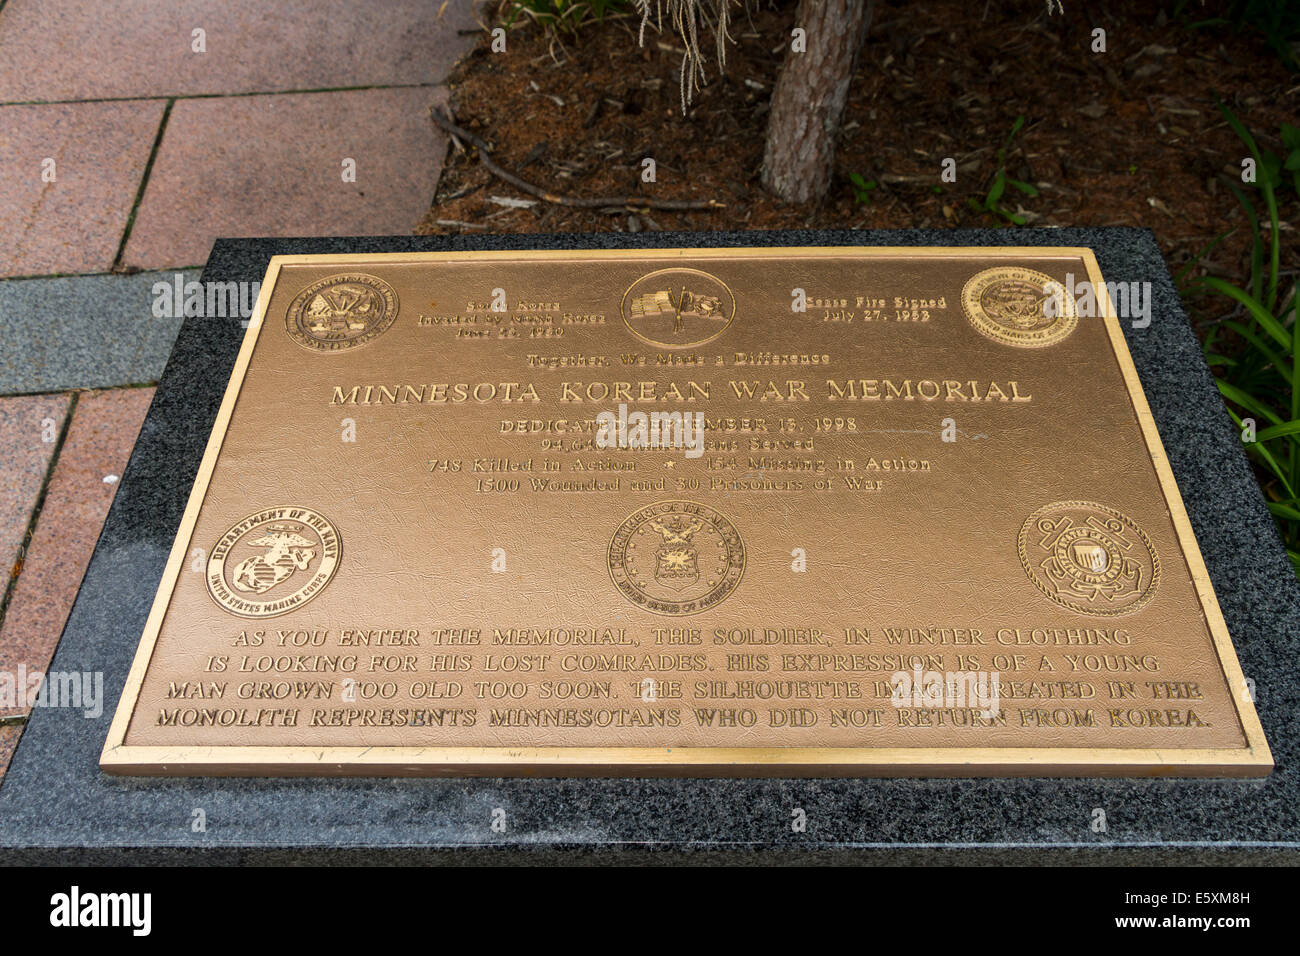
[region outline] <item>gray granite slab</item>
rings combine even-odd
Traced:
[[[141,384],[159,379],[182,321],[180,317],[154,315],[154,283],[173,283],[176,272],[0,280],[0,395]],[[198,271],[182,272],[184,283],[198,279]]]
[[[64,709],[35,713],[0,789],[0,857],[11,861],[192,862],[331,860],[351,863],[514,858],[589,861],[689,852],[710,860],[946,862],[1276,862],[1300,859],[1300,790],[1293,760],[1300,737],[1296,646],[1300,628],[1300,591],[1150,232],[1136,229],[1015,230],[447,237],[219,241],[203,275],[214,280],[259,280],[271,254],[488,248],[779,245],[1084,245],[1094,247],[1108,281],[1151,281],[1155,294],[1154,319],[1147,330],[1124,329],[1246,674],[1257,682],[1257,706],[1278,765],[1266,780],[1088,779],[881,780],[119,779],[100,773],[96,762],[243,333],[236,322],[185,322],[55,657],[56,670],[103,670],[108,700],[99,720]],[[798,806],[808,814],[807,832],[791,832],[791,811]],[[207,832],[194,833],[189,825],[196,807],[206,813]],[[1107,832],[1090,831],[1096,807],[1106,809]],[[506,811],[505,833],[489,827],[496,808]]]

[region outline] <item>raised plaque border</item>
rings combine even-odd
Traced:
[[[1270,774],[1274,762],[1255,708],[1244,695],[1247,686],[1173,474],[1094,253],[1089,247],[798,246],[754,247],[477,251],[285,255],[272,256],[239,352],[100,758],[100,767],[110,774],[146,776],[450,776],[619,777],[658,776],[731,777],[1261,777]],[[296,265],[355,267],[472,260],[619,259],[678,259],[688,262],[738,258],[969,258],[981,263],[998,258],[1079,258],[1084,263],[1195,588],[1248,746],[1240,748],[873,748],[785,747],[741,748],[439,747],[127,746],[124,739],[176,583],[187,557],[192,534],[282,267]]]

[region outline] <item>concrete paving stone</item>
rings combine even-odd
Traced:
[[[274,237],[409,234],[430,206],[448,143],[427,115],[430,105],[446,103],[444,88],[409,88],[177,101],[171,114],[124,255],[125,264],[147,270],[204,263],[215,237]],[[355,160],[355,182],[343,181],[344,159]]]
[[[153,394],[154,388],[131,388],[80,394],[29,546],[5,616],[0,623],[0,673],[12,674],[42,672],[47,670]],[[30,703],[0,701],[0,717],[29,713]]]
[[[160,99],[129,102],[0,107],[0,243],[0,276],[45,275],[106,271],[112,267],[154,143],[165,105]],[[9,77],[20,71],[0,52],[0,77]],[[6,35],[6,13],[0,10],[0,39]]]
[[[0,398],[0,595],[7,590],[12,572],[20,556],[20,550],[71,403],[69,395],[45,395]]]
[[[198,271],[148,273],[0,281],[0,394],[47,392],[76,388],[95,388],[152,382],[159,379],[182,320],[178,315],[155,315],[155,284],[163,283],[174,290],[177,275],[182,276],[181,286],[198,279]],[[158,311],[175,313],[174,293]]]
[[[258,92],[442,82],[456,59],[472,46],[475,38],[457,32],[478,26],[470,0],[385,0],[381,3],[346,0],[172,0],[116,0],[110,5],[73,0],[8,0],[0,14],[0,102],[15,102]],[[206,52],[195,52],[195,30],[203,30]]]

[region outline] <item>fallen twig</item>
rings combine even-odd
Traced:
[[[494,204],[512,209],[531,208],[537,205],[537,200],[527,200],[510,197],[494,196],[488,196],[488,201]]]
[[[480,161],[495,176],[522,191],[553,204],[579,208],[601,208],[611,206],[622,206],[634,209],[655,209],[671,211],[686,211],[724,208],[724,204],[715,200],[682,200],[656,199],[642,196],[591,198],[570,197],[549,192],[526,181],[502,168],[491,159],[489,146],[481,138],[457,125],[443,115],[435,108],[430,108],[430,114],[435,123],[446,132],[469,143],[478,149]]]

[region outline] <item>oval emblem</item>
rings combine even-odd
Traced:
[[[1073,333],[1078,321],[1076,304],[1060,283],[1047,274],[1030,269],[1017,267],[995,267],[977,273],[966,282],[961,295],[963,309],[972,326],[985,337],[1003,344],[1023,348],[1041,348],[1057,344]]]
[[[1018,549],[1023,569],[1035,586],[1050,599],[1067,608],[1088,615],[1115,616],[1137,611],[1151,600],[1159,584],[1160,564],[1157,552],[1144,532],[1127,516],[1105,505],[1087,501],[1060,501],[1041,507],[1026,519],[1019,534]]]
[[[652,345],[667,348],[682,348],[702,345],[722,335],[734,320],[736,308],[735,298],[728,286],[715,276],[693,268],[669,268],[647,274],[632,284],[624,294],[620,307],[624,323],[636,337]]]
[[[687,615],[705,611],[724,601],[737,587],[745,569],[745,547],[739,532],[729,519],[716,510],[691,501],[661,501],[639,509],[621,523],[611,539],[608,551],[608,565],[614,585],[631,603],[660,615]]]
[[[380,335],[392,325],[398,313],[398,301],[395,291],[388,283],[376,277],[363,274],[341,274],[320,279],[301,291],[292,302],[286,316],[287,332],[300,346],[316,351],[339,351],[362,346]]]
[[[209,594],[218,605],[235,615],[252,618],[272,617],[300,608],[320,593],[335,575],[341,555],[341,541],[338,531],[329,520],[313,510],[278,506],[258,512],[245,518],[228,529],[213,547],[207,565],[207,583]]]

